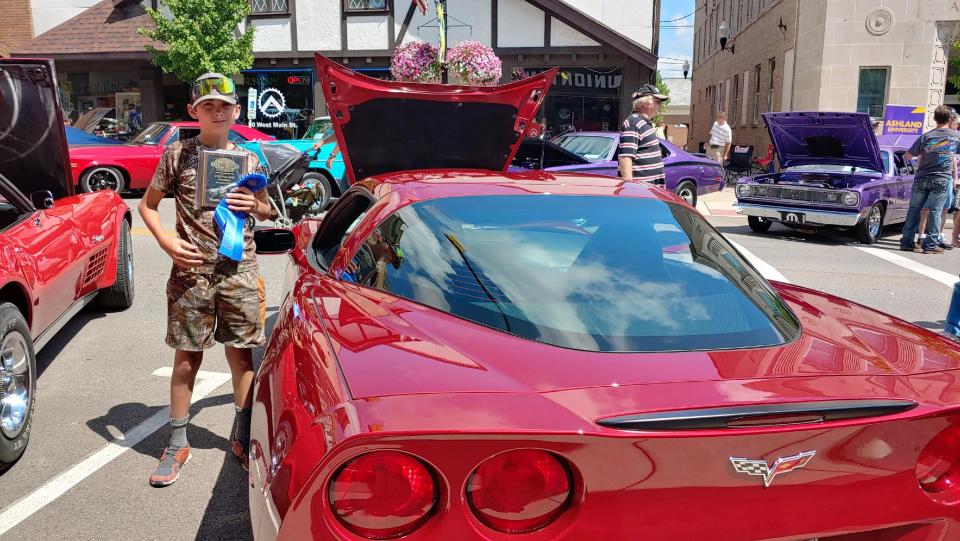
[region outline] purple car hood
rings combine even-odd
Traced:
[[[879,147],[871,126],[869,114],[863,113],[816,112],[779,112],[762,114],[782,168],[803,165],[830,164],[850,166],[880,171],[884,169]]]

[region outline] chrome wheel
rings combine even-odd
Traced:
[[[86,188],[90,191],[109,190],[117,192],[121,191],[123,184],[122,174],[116,169],[109,167],[98,167],[86,173]]]
[[[25,339],[18,331],[10,331],[0,345],[0,429],[7,438],[14,439],[20,434],[27,420],[33,395],[31,365],[29,358],[29,350]]]
[[[869,234],[874,238],[878,238],[880,234],[882,221],[882,214],[880,206],[873,206],[869,214],[867,220],[868,224],[867,225]]]
[[[692,205],[694,204],[694,199],[695,193],[689,187],[685,187],[678,192],[678,195]]]

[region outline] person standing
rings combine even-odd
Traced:
[[[708,156],[712,159],[722,164],[729,158],[729,153],[732,143],[732,130],[726,119],[726,113],[723,111],[719,111],[713,124],[710,131],[710,138],[708,148]]]
[[[141,130],[142,124],[142,114],[136,109],[136,105],[133,103],[127,103],[127,110],[125,114],[125,120],[127,130],[130,135],[136,135]]]
[[[658,183],[664,183],[664,174],[661,149],[653,119],[658,114],[662,103],[670,98],[662,93],[652,84],[646,84],[632,94],[633,104],[633,112],[623,121],[618,152],[619,170],[621,178],[628,180],[634,180]]]
[[[940,246],[940,219],[947,193],[947,186],[957,178],[957,165],[955,157],[960,147],[960,135],[949,127],[952,109],[944,104],[934,110],[934,119],[938,127],[921,135],[905,155],[906,159],[919,158],[919,167],[915,176],[909,207],[900,242],[900,250],[927,253],[943,253],[945,249]],[[918,229],[921,212],[925,208],[929,210],[925,231],[926,236],[921,238],[920,247],[914,245],[914,236]]]
[[[189,460],[191,449],[187,439],[190,403],[195,380],[203,359],[203,351],[222,342],[232,375],[236,415],[231,436],[231,450],[246,470],[251,413],[253,377],[252,348],[264,343],[265,291],[257,266],[253,236],[255,219],[266,220],[272,215],[265,189],[254,193],[242,186],[227,194],[226,200],[231,211],[248,213],[243,229],[243,258],[238,262],[218,254],[219,240],[212,208],[194,209],[200,149],[238,150],[248,154],[247,170],[239,172],[238,176],[258,170],[259,163],[255,154],[239,148],[229,140],[230,129],[241,113],[233,80],[221,74],[209,73],[202,76],[193,84],[188,112],[200,125],[200,135],[168,145],[139,207],[143,221],[161,247],[174,262],[166,289],[168,311],[166,344],[175,349],[170,389],[170,434],[168,442],[149,481],[152,486],[167,486],[176,481],[183,465]],[[174,196],[177,236],[167,236],[161,225],[158,205],[168,193]]]

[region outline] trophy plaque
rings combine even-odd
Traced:
[[[199,153],[195,207],[198,210],[215,207],[236,184],[240,177],[247,172],[249,154],[241,151],[206,149],[201,149]]]

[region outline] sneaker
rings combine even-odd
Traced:
[[[936,246],[932,248],[923,249],[922,252],[923,254],[927,254],[931,253],[936,254],[941,254],[945,251],[943,247],[937,246]]]
[[[945,250],[950,250],[954,249],[954,246],[950,244],[944,242],[940,242],[938,246],[942,248]]]
[[[172,484],[178,479],[180,469],[191,459],[191,447],[187,447],[173,450],[169,448],[164,449],[157,466],[150,477],[150,484],[155,487],[164,487]]]
[[[233,440],[231,443],[231,450],[234,455],[239,461],[244,471],[249,471],[248,460],[248,448],[240,440]]]
[[[914,247],[906,246],[902,246],[902,245],[898,248],[902,251],[912,252],[917,253],[922,253],[922,249],[917,245],[912,246]]]

